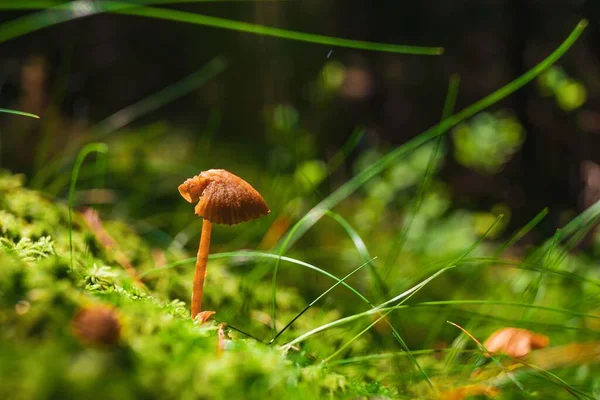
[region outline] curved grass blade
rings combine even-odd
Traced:
[[[443,53],[443,48],[437,47],[412,46],[354,40],[288,30],[211,16],[164,8],[144,7],[142,1],[136,4],[111,1],[93,2],[80,0],[50,8],[43,11],[8,22],[0,26],[0,43],[39,29],[78,18],[86,17],[100,13],[107,12],[187,23],[254,34],[323,45],[384,52],[424,55],[439,55]]]
[[[289,257],[257,251],[238,251],[234,252],[229,252],[210,254],[208,259],[215,259],[241,257],[254,258],[259,258],[280,259],[287,262],[307,268],[320,273],[334,280],[349,289],[361,299],[368,304],[371,304],[363,295],[351,286],[334,275],[320,268],[306,262]],[[179,265],[188,264],[195,262],[196,258],[188,258],[188,259],[178,261],[159,267],[148,270],[140,274],[140,277],[175,267]]]
[[[545,311],[559,313],[575,317],[582,317],[600,320],[600,316],[598,315],[579,312],[563,308],[552,307],[537,305],[533,305],[529,303],[516,302],[489,300],[446,300],[442,301],[422,302],[411,306],[414,307],[422,307],[442,305],[497,305],[524,308],[530,308]]]
[[[78,155],[73,168],[71,178],[68,201],[68,220],[69,238],[70,260],[70,266],[73,270],[73,254],[72,231],[72,214],[74,199],[75,188],[80,169],[87,155],[95,152],[98,153],[98,157],[103,156],[107,153],[108,149],[105,143],[90,143],[82,148],[82,149]],[[106,171],[97,171],[97,173],[103,173]],[[106,162],[103,164],[99,164],[106,166]]]
[[[533,305],[539,300],[538,297],[544,278],[545,274],[545,270],[542,270],[539,274],[535,282],[529,288],[529,293],[530,301]],[[552,240],[551,244],[548,248],[542,263],[542,267],[548,267],[552,264],[550,260],[553,254],[557,244],[560,230],[557,230]],[[525,309],[522,316],[523,320],[528,315],[529,310]],[[525,295],[529,294],[526,291]]]
[[[127,8],[116,11],[122,14],[145,17],[195,24],[217,28],[230,30],[303,42],[323,45],[374,51],[420,55],[443,55],[443,48],[436,47],[411,46],[353,40],[309,33],[294,31],[216,17],[206,15],[190,13],[176,10],[148,7],[141,8]]]
[[[500,247],[494,252],[494,257],[500,256],[502,254],[516,243],[521,239],[536,226],[548,215],[549,209],[546,207],[541,211],[531,220],[521,228],[508,240]]]
[[[350,137],[334,155],[330,159],[327,164],[327,169],[330,175],[334,171],[338,169],[360,142],[367,132],[362,128],[358,128],[353,131]]]
[[[20,36],[54,25],[72,20],[89,16],[103,12],[102,8],[97,5],[98,2],[89,2],[81,0],[77,0],[72,2],[51,7],[39,12],[27,15],[4,23],[0,25],[0,43],[2,43]]]
[[[0,113],[4,113],[22,116],[32,118],[37,119],[41,118],[38,115],[21,111],[15,110],[10,109],[0,108]]]
[[[266,2],[281,2],[292,1],[290,0],[131,0],[128,2],[134,5],[170,5],[196,3],[241,3],[245,2],[249,3]],[[43,9],[57,6],[65,2],[64,1],[54,0],[3,0],[0,4],[0,10],[18,10],[39,9]]]
[[[360,255],[364,261],[368,260],[372,258],[364,242],[358,233],[349,222],[340,215],[332,211],[327,211],[326,215],[330,216],[335,221],[342,227],[349,237]],[[376,268],[376,263],[372,263],[368,269],[371,274],[372,278],[381,294],[387,297],[388,295],[388,290],[387,286],[379,274]]]
[[[542,311],[552,312],[566,315],[572,317],[582,317],[600,320],[600,316],[591,314],[576,312],[568,309],[534,305],[527,303],[501,301],[479,300],[447,300],[445,301],[437,301],[423,302],[412,304],[401,304],[389,307],[384,307],[378,306],[374,309],[368,310],[364,312],[345,317],[317,327],[282,346],[286,348],[297,344],[320,332],[350,323],[362,318],[370,316],[377,313],[388,312],[396,310],[413,308],[464,305],[496,305],[509,307],[526,308],[533,308]],[[435,275],[422,282],[420,285],[424,286],[442,273],[455,266],[441,270]]]
[[[397,160],[429,141],[445,133],[459,123],[503,99],[533,80],[564,55],[567,50],[576,42],[589,23],[585,19],[580,21],[568,37],[545,59],[525,73],[501,88],[418,135],[418,136],[384,156],[340,187],[313,208],[293,226],[281,245],[284,251],[301,237],[324,215],[326,211],[331,209],[349,196],[368,181],[380,173]]]
[[[364,267],[368,265],[377,258],[375,257],[367,261],[352,271],[326,290],[320,295],[316,298],[310,303],[299,313],[289,322],[269,341],[269,345],[273,344],[291,325],[307,311],[322,298],[335,288]]]
[[[402,358],[407,356],[407,352],[391,352],[389,353],[372,354],[368,355],[330,361],[328,364],[329,367],[350,365],[372,361],[378,361],[393,358]],[[448,353],[453,349],[445,348],[441,348],[439,349],[425,349],[412,351],[413,356],[430,355],[441,353]],[[476,350],[467,349],[459,351],[460,353],[467,354],[474,354],[479,352]]]
[[[376,307],[377,308],[387,306],[385,305],[399,301],[401,302],[397,305],[401,305],[409,299],[443,271],[456,267],[458,262],[459,262],[471,253],[487,236],[498,223],[502,217],[500,214],[480,239],[471,246],[457,259],[449,264],[439,272],[433,275],[429,278],[418,285],[391,299],[383,303]],[[393,309],[384,313],[362,331],[348,341],[332,354],[323,360],[323,362],[327,362],[333,358],[357,339],[369,330],[377,323],[386,317]]]
[[[459,264],[479,263],[484,264],[489,264],[498,267],[513,267],[515,268],[529,271],[542,272],[549,274],[560,276],[574,280],[580,281],[589,284],[600,287],[600,281],[596,280],[568,271],[559,269],[555,269],[545,266],[516,260],[492,258],[481,257],[479,258],[471,258],[462,260]]]
[[[570,250],[577,246],[590,231],[594,227],[600,222],[600,200],[576,217],[561,229],[557,230],[556,234],[537,249],[527,258],[528,262],[533,263],[542,263],[546,262],[554,265],[558,264],[564,260]],[[555,249],[556,257],[550,261],[546,260],[551,249]]]

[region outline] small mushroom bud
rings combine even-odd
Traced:
[[[96,305],[82,309],[76,314],[71,323],[71,328],[73,333],[83,344],[102,347],[113,346],[119,343],[122,328],[118,312],[114,309],[110,307],[102,305]]]

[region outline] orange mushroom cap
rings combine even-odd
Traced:
[[[200,174],[188,179],[177,188],[184,199],[191,203],[199,201],[195,208],[195,214],[214,223],[232,225],[259,218],[271,212],[261,195],[248,183],[239,177],[223,169],[211,169],[200,173]]]

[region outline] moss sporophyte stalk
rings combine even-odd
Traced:
[[[234,174],[222,169],[212,169],[202,172],[198,175],[188,179],[178,187],[181,196],[190,203],[198,202],[195,208],[195,214],[203,218],[202,229],[194,276],[191,306],[191,315],[194,320],[197,316],[202,323],[215,312],[209,311],[202,312],[202,302],[204,281],[207,273],[207,264],[211,237],[212,223],[232,225],[253,220],[270,213],[268,206],[260,194],[248,183]]]

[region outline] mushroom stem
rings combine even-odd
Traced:
[[[212,224],[208,219],[203,219],[202,229],[196,263],[193,284],[193,289],[191,303],[191,314],[193,320],[201,310],[204,283],[207,272],[207,264],[210,246]]]

